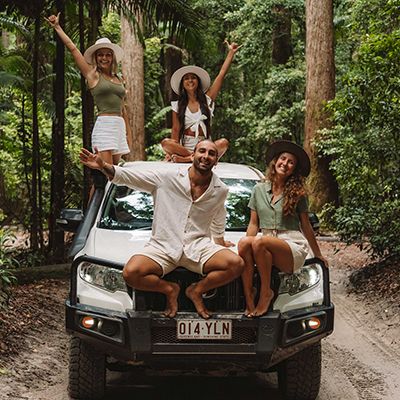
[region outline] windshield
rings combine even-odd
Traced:
[[[151,229],[153,214],[153,199],[151,195],[147,193],[128,188],[124,186],[112,186],[105,204],[99,226],[101,228],[117,230],[124,230]],[[247,206],[251,193],[252,189],[257,182],[256,180],[231,178],[222,180],[229,188],[229,194],[226,202],[227,218],[226,230],[234,230],[245,231],[249,222],[250,211]]]

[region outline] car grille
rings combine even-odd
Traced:
[[[205,295],[204,302],[205,306],[213,313],[224,312],[234,312],[243,311],[245,307],[245,302],[241,280],[237,279],[227,285],[216,289]],[[166,280],[178,283],[181,288],[178,300],[178,308],[180,312],[194,312],[196,311],[192,302],[186,297],[185,292],[186,288],[192,284],[200,280],[201,276],[183,268],[178,268],[165,277]],[[136,311],[162,311],[166,308],[165,296],[159,293],[136,291],[135,290],[136,302]],[[272,278],[272,286],[276,294],[279,286],[279,279],[278,274],[274,272]],[[259,288],[258,274],[255,274],[254,281],[254,287]]]
[[[248,327],[233,327],[232,335],[232,339],[228,340],[211,340],[207,339],[203,340],[187,340],[177,339],[176,331],[176,327],[152,327],[152,344],[160,344],[195,343],[211,343],[216,344],[220,343],[229,344],[252,344],[256,342],[256,329]]]

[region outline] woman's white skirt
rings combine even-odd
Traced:
[[[262,231],[263,235],[267,235],[276,237],[283,240],[287,242],[291,250],[293,257],[294,262],[293,271],[297,270],[303,266],[306,258],[310,255],[311,251],[309,247],[307,239],[304,236],[301,231],[289,230],[279,230],[263,229]]]
[[[130,153],[130,150],[127,143],[125,120],[119,116],[98,116],[95,123],[92,133],[92,147],[94,151],[95,146],[98,151],[111,151],[113,155],[122,155]]]

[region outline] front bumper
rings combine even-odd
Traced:
[[[220,366],[233,360],[241,362],[243,367],[248,369],[249,365],[259,370],[268,369],[279,362],[330,334],[333,330],[334,308],[332,304],[328,306],[323,305],[288,313],[271,312],[260,318],[249,319],[238,313],[212,315],[214,319],[232,319],[232,340],[180,340],[176,338],[176,328],[178,319],[200,319],[196,313],[178,313],[174,319],[165,318],[159,313],[128,310],[124,313],[116,312],[78,304],[73,305],[68,301],[66,305],[66,325],[68,331],[97,347],[100,351],[117,359],[138,363],[154,367],[168,364],[171,369],[172,360],[178,369],[181,363],[189,363],[193,368],[206,363]],[[322,322],[317,330],[304,331],[305,321],[315,316]],[[84,317],[91,317],[95,322],[92,328],[86,328],[81,324]]]

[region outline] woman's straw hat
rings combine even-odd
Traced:
[[[107,48],[112,50],[115,56],[117,63],[121,61],[123,55],[123,51],[121,47],[118,45],[113,43],[107,38],[101,38],[96,41],[94,45],[90,46],[84,53],[84,57],[87,63],[92,64],[93,62],[93,54],[99,49],[103,48]]]
[[[175,71],[171,78],[170,84],[172,89],[176,94],[180,95],[179,90],[181,81],[184,75],[191,73],[196,75],[200,79],[203,91],[204,93],[209,89],[211,82],[210,77],[207,71],[200,67],[192,65],[182,67]]]

